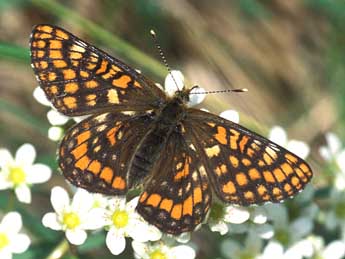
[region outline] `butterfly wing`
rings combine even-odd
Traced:
[[[208,175],[213,185],[213,187],[218,197],[225,202],[242,205],[258,204],[269,201],[272,202],[279,202],[294,195],[303,189],[310,180],[312,176],[312,171],[308,164],[303,160],[282,147],[255,133],[237,124],[212,114],[202,111],[194,109],[189,109],[186,119],[184,123],[186,132],[188,132],[196,149],[200,155]]]
[[[155,165],[152,171],[151,178],[147,180],[144,187],[144,191],[140,197],[137,207],[138,213],[147,221],[166,233],[179,234],[183,232],[192,231],[196,226],[202,222],[209,209],[211,201],[211,194],[205,169],[200,163],[200,159],[197,153],[187,145],[182,135],[178,133],[173,133],[169,138],[167,143],[162,151],[161,156]]]
[[[68,32],[58,27],[50,25],[36,25],[31,33],[30,45],[32,65],[39,84],[56,109],[62,113],[70,116],[81,115],[112,110],[149,110],[165,97],[164,93],[151,81],[122,62],[110,56],[104,52],[80,39]]]
[[[110,195],[124,195],[129,188],[131,184],[128,180],[128,172],[132,157],[137,147],[147,133],[151,128],[152,117],[144,114],[137,114],[133,113],[129,114],[116,112],[92,116],[77,124],[68,131],[62,141],[60,146],[58,163],[66,179],[76,186],[84,188],[91,192],[97,192]]]

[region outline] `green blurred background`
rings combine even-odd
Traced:
[[[287,130],[289,137],[305,141],[311,146],[310,161],[316,175],[314,182],[320,184],[317,179],[320,166],[319,146],[324,143],[324,132],[334,131],[344,138],[345,92],[345,2],[341,0],[315,0],[263,1],[245,0],[236,1],[178,0],[104,0],[100,1],[86,0],[61,1],[41,0],[0,0],[0,145],[13,151],[25,141],[34,144],[38,151],[38,160],[56,169],[55,154],[57,144],[47,139],[48,122],[46,116],[47,107],[41,106],[31,95],[37,84],[30,63],[28,44],[32,26],[39,23],[48,23],[60,26],[138,69],[158,82],[163,83],[167,72],[159,58],[149,33],[150,29],[154,28],[171,67],[182,71],[190,84],[197,84],[208,90],[220,90],[234,88],[248,88],[248,93],[208,95],[205,102],[200,106],[216,113],[229,109],[240,111],[242,124],[264,135],[274,125],[281,125]],[[33,206],[29,208],[18,206],[27,217],[39,218],[44,212],[50,210],[49,193],[51,187],[58,184],[63,185],[65,180],[55,171],[53,179],[43,186],[34,188]],[[35,232],[37,238],[46,240],[45,247],[40,246],[33,257],[45,254],[60,235],[51,231],[47,232],[39,226],[30,230]],[[199,246],[207,258],[213,255],[212,248],[202,245],[203,241]],[[6,192],[2,192],[2,208],[6,202]],[[91,257],[92,253],[104,253],[98,250],[87,254]]]

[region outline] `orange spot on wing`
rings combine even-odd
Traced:
[[[67,80],[74,79],[76,76],[76,74],[74,70],[72,69],[66,69],[64,70],[63,71],[64,79]]]
[[[116,79],[113,80],[112,83],[114,86],[121,88],[126,88],[130,85],[127,84],[132,80],[131,77],[130,77],[126,75],[122,75],[120,78]]]
[[[110,183],[112,179],[113,175],[113,170],[109,167],[104,167],[101,172],[100,177],[106,181],[106,182]]]
[[[247,185],[248,184],[248,180],[245,174],[241,172],[240,172],[236,174],[236,179],[237,183],[241,186]]]
[[[228,194],[232,194],[236,193],[236,188],[233,182],[232,181],[228,181],[227,183],[223,185],[222,190],[223,192]]]
[[[193,192],[193,196],[194,204],[196,204],[200,202],[202,202],[202,191],[200,187],[195,187],[197,188],[194,188]]]
[[[143,203],[146,199],[148,195],[148,193],[147,192],[143,192],[141,196],[140,197],[139,202]]]
[[[62,47],[62,42],[59,40],[50,40],[49,43],[49,47],[52,49],[61,49]]]
[[[93,160],[90,164],[87,169],[93,173],[93,174],[97,175],[100,171],[101,167],[101,163],[97,160]]]
[[[53,65],[57,68],[63,68],[67,66],[67,63],[63,60],[59,59],[61,60],[53,60]]]
[[[293,173],[293,170],[291,166],[287,163],[284,163],[280,166],[283,171],[286,175],[289,175]]]
[[[245,146],[247,143],[249,139],[249,137],[244,135],[239,143],[240,151],[243,153]]]
[[[68,34],[67,34],[61,30],[57,29],[56,32],[56,36],[60,37],[64,39],[69,39],[69,38]]]
[[[138,88],[142,88],[142,86],[136,81],[134,81],[134,86]]]
[[[62,52],[59,50],[50,50],[49,53],[49,57],[53,59],[62,59],[63,57]]]
[[[258,179],[261,179],[261,176],[259,172],[256,168],[253,168],[248,171],[250,179],[254,181]]]
[[[237,159],[238,158],[232,155],[231,156],[230,154],[229,159],[233,167],[237,168],[239,164],[239,160]]]
[[[192,196],[189,196],[183,203],[183,213],[181,214],[185,215],[189,214],[191,217],[193,214],[193,201]]]
[[[77,106],[76,102],[76,98],[72,97],[66,97],[62,99],[64,100],[63,101],[66,106],[70,109],[72,109],[76,107]]]
[[[117,176],[114,180],[112,186],[117,189],[124,190],[126,186],[126,183],[122,177]]]
[[[157,208],[162,198],[159,194],[151,194],[146,201],[146,204],[149,205],[150,205],[156,208],[156,206]]]
[[[179,220],[181,218],[182,214],[182,206],[181,204],[177,204],[173,206],[171,213],[171,217],[174,219]]]
[[[254,193],[250,191],[246,191],[244,194],[245,199],[251,201],[255,200],[254,199]]]
[[[74,148],[72,152],[71,152],[75,158],[75,159],[79,159],[81,156],[85,155],[88,149],[87,148],[87,143],[83,143],[85,144],[79,145],[75,148]]]
[[[170,199],[163,199],[160,205],[160,209],[162,209],[168,212],[170,212],[173,205],[173,201]]]
[[[298,160],[297,157],[293,156],[294,155],[287,153],[289,154],[285,154],[285,158],[289,161],[293,163],[297,163]]]
[[[84,142],[90,138],[91,134],[90,130],[88,130],[83,132],[77,136],[77,144],[79,145]]]
[[[264,171],[263,174],[264,177],[266,182],[273,183],[275,182],[275,179],[273,175],[270,171]]]
[[[78,84],[76,83],[67,83],[65,86],[65,92],[72,94],[76,92],[79,88]]]
[[[282,181],[286,180],[286,176],[285,175],[281,169],[277,168],[278,169],[274,169],[273,172],[273,173],[276,178],[278,182],[284,182]]]
[[[75,167],[79,168],[81,170],[85,170],[88,166],[90,162],[90,161],[89,157],[85,155],[86,156],[81,157],[75,164]]]
[[[94,88],[98,86],[98,83],[96,81],[93,80],[85,82],[85,86],[88,88]]]
[[[53,29],[51,26],[45,25],[40,25],[42,26],[38,26],[37,29],[41,31],[48,32],[46,33],[50,33],[54,30]]]
[[[218,126],[217,128],[217,132],[214,136],[217,141],[222,144],[226,144],[227,143],[226,134],[226,129],[224,127]]]
[[[108,62],[107,60],[102,60],[100,68],[96,71],[96,74],[98,74],[106,72],[107,68]],[[97,59],[96,60],[97,62]]]

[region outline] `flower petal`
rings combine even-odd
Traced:
[[[33,97],[40,103],[45,106],[50,106],[51,104],[51,103],[46,96],[44,92],[41,88],[42,87],[36,87],[33,92]]]
[[[214,232],[218,232],[222,235],[225,235],[228,231],[229,230],[227,224],[225,222],[221,221],[215,224],[213,224],[209,223],[211,231]]]
[[[66,206],[69,206],[70,200],[67,191],[61,187],[57,186],[55,187],[53,187],[51,191],[51,203],[54,209],[58,214],[61,213]]]
[[[237,111],[233,110],[227,110],[225,111],[221,112],[219,116],[236,123],[239,123],[239,113]]]
[[[53,126],[48,129],[48,138],[54,141],[58,141],[59,140],[62,138],[64,132],[62,128],[58,126]]]
[[[47,181],[51,178],[51,173],[52,175],[51,169],[47,166],[43,164],[35,164],[31,166],[25,171],[27,172],[26,179],[27,183],[33,184],[46,182]]]
[[[105,214],[105,210],[101,208],[93,208],[95,209],[91,209],[87,214],[82,225],[82,228],[90,230],[93,230],[101,228],[106,225]]]
[[[189,96],[189,100],[187,104],[189,107],[197,105],[201,103],[205,98],[205,94],[203,94],[205,91],[206,90],[200,87],[197,87],[192,89]],[[201,94],[198,94],[199,93]]]
[[[255,229],[256,234],[260,236],[263,239],[269,239],[273,237],[274,233],[274,229],[272,225],[268,224],[264,224],[257,226]]]
[[[144,243],[133,240],[131,244],[135,254],[135,258],[140,258],[140,259],[144,258],[144,257],[147,253],[147,243]]]
[[[52,109],[53,110],[48,111],[47,116],[47,118],[50,124],[55,125],[53,126],[60,125],[64,125],[69,119],[70,118],[62,114],[57,111]]]
[[[45,227],[50,228],[57,231],[60,230],[62,230],[62,226],[59,221],[58,219],[58,215],[57,214],[53,212],[49,212],[44,215],[42,219],[42,223]]]
[[[236,224],[240,224],[248,220],[250,216],[250,214],[247,209],[239,207],[229,206],[226,208],[226,212],[224,217],[224,221],[230,223]]]
[[[267,222],[267,218],[266,211],[261,207],[256,207],[252,213],[251,213],[250,217],[254,223],[259,224],[263,224]]]
[[[327,245],[322,254],[322,258],[327,259],[338,259],[342,258],[345,254],[345,246],[344,241],[336,240],[337,241],[333,241]]]
[[[0,149],[0,168],[2,168],[8,165],[9,164],[15,163],[14,162],[13,158],[10,152],[6,149]]]
[[[92,194],[85,190],[86,189],[78,188],[73,198],[71,206],[72,207],[74,211],[76,211],[82,215],[86,213],[92,208],[93,204],[93,198]]]
[[[27,203],[27,204],[31,203],[31,191],[29,187],[25,184],[21,184],[15,188],[15,193],[18,200],[23,203]]]
[[[274,126],[270,131],[269,136],[268,138],[272,141],[278,144],[278,145],[285,146],[287,142],[287,136],[285,131],[282,127],[278,126]]]
[[[194,259],[196,255],[195,251],[192,247],[185,245],[181,245],[171,248],[170,252],[174,257],[175,258]]]
[[[33,145],[26,143],[19,147],[15,155],[15,161],[19,164],[24,166],[31,165],[32,165],[36,157],[36,151]]]
[[[0,171],[0,190],[3,190],[8,189],[13,187],[13,183],[9,181],[8,180],[7,175],[6,175]]]
[[[80,245],[84,243],[87,237],[87,232],[81,229],[76,229],[72,230],[68,229],[66,231],[66,237],[70,243],[76,245]]]
[[[123,252],[125,248],[126,242],[125,238],[123,236],[119,236],[115,234],[115,233],[111,228],[110,230],[107,234],[106,239],[106,244],[111,253],[115,255],[118,255]]]
[[[302,237],[306,236],[308,234],[312,231],[313,225],[312,219],[311,219],[307,217],[300,217],[292,222],[290,225],[289,229],[290,229],[292,235],[298,240]]]
[[[25,234],[19,234],[15,236],[13,242],[10,242],[10,248],[12,252],[17,253],[22,253],[27,250],[31,242],[30,238]]]
[[[327,133],[325,137],[329,148],[331,153],[332,154],[334,155],[340,151],[342,144],[340,140],[337,136],[336,134],[329,132],[331,133]]]
[[[293,153],[297,155],[303,159],[304,159],[309,155],[310,149],[308,145],[304,142],[295,140],[290,140],[287,145],[286,148]]]
[[[2,232],[13,234],[15,233],[15,234],[19,232],[22,227],[22,220],[21,215],[17,212],[8,212],[3,218],[0,225],[1,231]]]
[[[174,70],[166,76],[165,81],[165,92],[166,92],[168,96],[173,96],[177,90],[182,90],[184,86],[184,78],[183,74],[180,71]]]

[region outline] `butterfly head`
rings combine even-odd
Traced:
[[[196,85],[190,88],[186,88],[185,85],[182,89],[175,92],[174,98],[180,102],[182,104],[187,104],[190,100],[190,94],[193,89],[198,88],[200,87]]]

